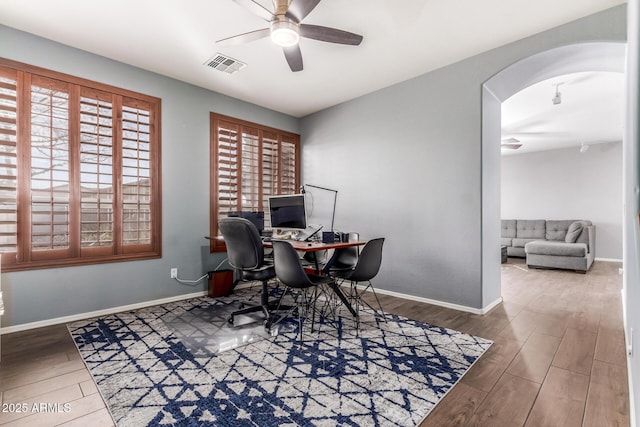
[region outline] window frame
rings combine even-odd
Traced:
[[[277,171],[275,175],[269,175],[277,180],[276,190],[272,195],[293,194],[297,193],[300,187],[301,165],[301,152],[300,135],[294,133],[211,112],[210,118],[210,236],[214,237],[210,240],[210,252],[226,252],[226,247],[223,241],[219,238],[218,222],[220,218],[219,199],[219,166],[218,157],[219,135],[218,129],[222,121],[238,128],[238,134],[241,139],[244,130],[258,139],[258,165],[257,182],[253,185],[260,189],[257,211],[266,211],[265,198],[269,196],[264,191],[263,149],[265,144],[265,139],[271,143],[276,142],[278,147],[277,165]],[[294,159],[294,181],[292,186],[289,177],[282,175],[287,171],[283,170],[282,161],[284,152],[282,148],[285,144],[293,146],[295,150]],[[242,153],[238,153],[236,157],[237,161],[236,171],[238,177],[237,211],[242,210]],[[291,188],[293,192],[283,190],[284,184]],[[269,213],[265,212],[265,220]]]
[[[3,271],[17,271],[160,258],[162,245],[161,138],[161,99],[113,86],[7,59],[0,57],[0,67],[6,71],[15,72],[17,105],[17,133],[16,137],[17,163],[16,183],[17,187],[16,252],[4,252],[0,254]],[[67,171],[69,175],[68,248],[34,250],[31,236],[32,224],[32,202],[31,173],[33,166],[31,162],[32,137],[31,80],[58,81],[67,87],[70,95],[68,121],[68,146],[69,154]],[[112,223],[110,244],[92,247],[83,245],[81,225],[85,223],[81,214],[82,200],[81,178],[83,161],[81,157],[81,102],[85,93],[96,93],[111,98],[113,113],[111,125],[112,129],[112,174],[111,189]],[[126,138],[123,131],[123,124],[127,111],[143,105],[148,113],[148,171],[150,182],[147,186],[149,191],[148,202],[150,225],[147,243],[125,244],[123,212],[126,208],[124,198],[125,190],[122,141]],[[96,167],[101,170],[102,164],[98,156]],[[139,203],[145,196],[138,196]]]

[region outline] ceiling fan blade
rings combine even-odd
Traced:
[[[252,0],[233,0],[235,3],[248,10],[259,17],[267,21],[271,21],[273,17],[273,13],[264,7],[260,4]]]
[[[303,61],[301,51],[299,45],[296,45],[288,47],[283,47],[283,51],[286,59],[290,67],[291,71],[295,72],[303,70]]]
[[[293,0],[288,9],[285,16],[290,19],[294,20],[295,22],[300,23],[318,4],[322,0]]]
[[[300,36],[321,41],[349,45],[359,45],[363,39],[363,37],[359,35],[345,31],[327,27],[314,25],[300,24]]]
[[[266,28],[237,35],[216,41],[216,44],[223,46],[231,46],[245,43],[260,39],[266,37],[270,35],[270,28]]]

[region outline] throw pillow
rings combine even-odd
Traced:
[[[583,223],[579,221],[574,221],[576,222],[571,223],[567,231],[566,237],[565,238],[565,242],[570,243],[575,243],[578,237],[581,233],[584,227]]]

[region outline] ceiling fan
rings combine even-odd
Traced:
[[[318,4],[322,0],[273,0],[275,12],[272,12],[254,0],[232,0],[236,3],[263,19],[269,22],[269,27],[245,33],[219,40],[215,43],[224,46],[235,45],[260,39],[269,36],[273,42],[282,47],[286,59],[293,72],[301,71],[303,67],[303,61],[301,51],[298,43],[300,36],[321,41],[349,45],[359,45],[364,37],[353,33],[333,28],[300,23]]]

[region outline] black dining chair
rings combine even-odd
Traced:
[[[263,244],[257,229],[251,221],[238,217],[222,218],[218,224],[226,246],[229,263],[239,274],[239,280],[246,281],[260,281],[262,284],[260,305],[249,305],[233,312],[228,320],[233,325],[235,316],[258,312],[263,312],[265,316],[265,324],[269,329],[274,321],[272,312],[277,310],[278,301],[269,302],[268,282],[277,276],[273,265],[265,262]]]
[[[356,265],[358,261],[360,249],[358,246],[351,246],[349,247],[339,248],[335,250],[335,254],[332,257],[334,260],[330,267],[329,273],[339,271],[345,271],[352,270]],[[348,234],[348,242],[355,242],[359,240],[359,233],[352,232]]]
[[[276,276],[281,283],[285,286],[285,291],[281,297],[281,301],[287,293],[292,294],[291,290],[298,290],[297,295],[292,295],[296,304],[289,312],[297,311],[299,329],[300,343],[303,344],[303,319],[310,317],[312,322],[311,329],[313,332],[316,312],[316,304],[319,294],[323,290],[319,287],[324,284],[330,284],[334,280],[330,277],[307,273],[302,264],[298,254],[290,243],[286,241],[272,240],[274,256],[274,263]],[[311,316],[308,315],[311,309]]]
[[[378,297],[371,281],[379,272],[382,260],[382,250],[385,238],[377,238],[368,241],[362,249],[359,255],[356,265],[350,269],[342,269],[330,270],[330,275],[337,279],[350,282],[350,297],[356,310],[358,322],[359,326],[359,315],[360,307],[364,304],[374,311],[374,313],[382,317],[386,322],[387,320]],[[379,310],[373,307],[367,300],[362,298],[363,294],[370,289],[378,305]],[[359,285],[366,282],[366,286],[362,289],[359,289]]]

